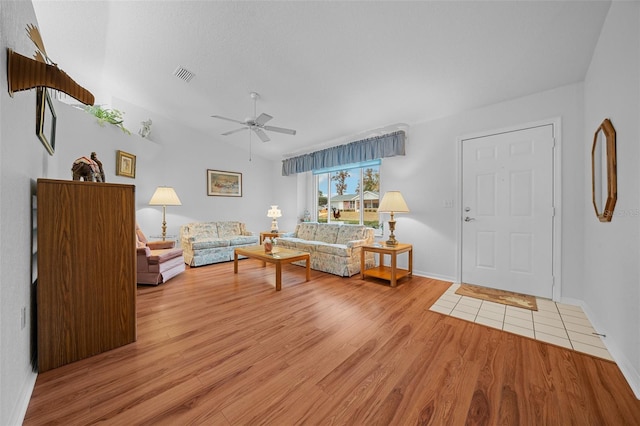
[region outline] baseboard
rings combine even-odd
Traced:
[[[424,272],[420,271],[415,271],[414,269],[413,274],[413,275],[422,277],[434,279],[442,281],[453,282],[455,281],[455,278],[453,277],[443,275]]]
[[[629,384],[637,399],[640,400],[640,374],[633,366],[629,361],[617,348],[615,344],[608,344],[608,342],[604,342],[607,348],[619,367],[623,375]]]
[[[637,371],[616,343],[611,337],[606,337],[601,339],[610,354],[620,369],[632,390],[636,398],[640,401],[640,372]],[[562,298],[560,302],[568,304],[580,306],[596,331],[606,335],[606,329],[598,322],[597,317],[586,303],[580,300],[569,298]]]
[[[19,397],[17,403],[14,407],[11,414],[8,419],[8,425],[22,425],[27,411],[28,407],[35,385],[38,374],[34,373],[28,377],[19,393]]]

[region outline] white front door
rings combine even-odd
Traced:
[[[462,140],[462,282],[548,298],[553,298],[553,148],[554,142],[552,124],[482,137]]]

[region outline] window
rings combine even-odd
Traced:
[[[316,221],[325,223],[363,224],[378,230],[376,234],[381,233],[381,224],[377,210],[380,199],[380,160],[366,162],[314,171],[315,178],[316,210]]]

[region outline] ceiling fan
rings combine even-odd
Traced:
[[[241,124],[243,127],[223,133],[224,136],[230,135],[247,129],[252,130],[264,143],[271,140],[264,130],[269,131],[292,135],[296,135],[296,130],[272,126],[264,125],[274,117],[267,114],[263,113],[256,117],[256,103],[260,96],[257,92],[251,92],[250,96],[254,101],[254,116],[246,119],[243,121],[233,119],[216,115],[212,115],[211,117],[229,121],[236,123]]]

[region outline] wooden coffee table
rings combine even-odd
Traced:
[[[276,291],[280,291],[282,280],[282,265],[301,260],[306,260],[306,281],[310,281],[310,257],[309,253],[278,247],[274,248],[271,253],[266,253],[263,246],[260,245],[256,246],[248,246],[234,249],[234,273],[238,274],[238,257],[239,255],[254,259],[261,260],[266,267],[266,262],[275,264],[276,268]]]

